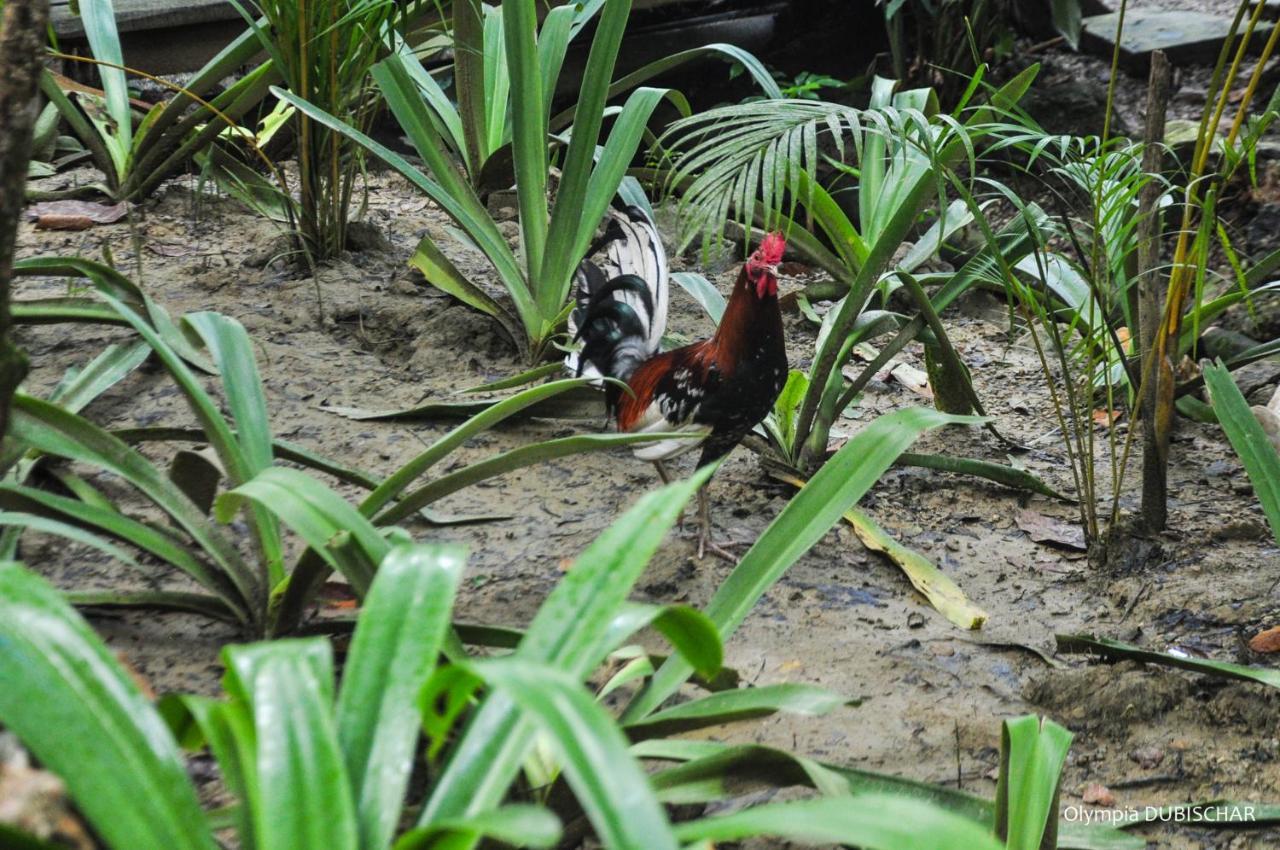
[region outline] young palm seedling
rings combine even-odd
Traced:
[[[68,793],[108,847],[216,848],[214,813],[201,811],[178,747],[211,750],[233,805],[216,814],[242,844],[265,848],[321,847],[356,850],[429,846],[472,846],[483,838],[547,848],[561,838],[560,824],[582,816],[605,848],[650,850],[768,835],[813,844],[841,843],[883,850],[931,850],[938,847],[1032,850],[1022,836],[1048,822],[1031,777],[1015,778],[1002,806],[954,791],[817,762],[781,751],[675,738],[682,732],[783,711],[824,714],[846,702],[817,688],[791,684],[723,690],[663,709],[662,703],[694,670],[710,676],[720,665],[721,645],[758,598],[889,464],[893,450],[868,451],[869,442],[853,446],[814,479],[717,594],[709,619],[689,609],[637,605],[625,599],[705,473],[643,497],[576,560],[508,655],[480,658],[470,655],[449,626],[465,560],[461,547],[397,543],[382,554],[336,687],[332,649],[320,638],[227,647],[223,698],[167,697],[157,709],[92,631],[46,583],[15,563],[0,564],[0,636],[14,651],[0,655],[0,720],[67,783]],[[635,631],[653,623],[677,648],[617,720],[583,686],[584,679]],[[765,804],[673,824],[662,803],[721,800],[741,776],[765,777],[772,786],[810,785],[821,795],[801,801]],[[534,804],[513,783],[536,743],[543,742],[570,794],[548,794],[556,813]],[[922,411],[881,426],[899,446],[946,416]],[[1095,829],[1062,837],[1061,848],[1132,847],[1119,832]],[[603,689],[650,676],[653,667],[632,663]],[[425,758],[441,768],[421,770],[417,754],[425,732]],[[1010,823],[1008,845],[991,833]]]
[[[630,435],[579,435],[523,446],[422,482],[421,478],[469,438],[528,407],[585,384],[585,380],[565,380],[539,386],[485,407],[382,481],[274,439],[251,341],[238,321],[213,313],[190,314],[183,320],[189,331],[203,342],[221,377],[230,415],[228,419],[169,340],[182,334],[164,334],[118,295],[131,289],[115,270],[85,260],[27,260],[21,265],[27,273],[83,275],[96,287],[100,300],[142,337],[177,384],[199,424],[197,429],[148,428],[109,432],[58,403],[18,394],[6,459],[12,465],[32,451],[81,463],[113,473],[143,496],[153,512],[171,525],[130,517],[93,484],[73,475],[61,476],[68,495],[39,489],[12,475],[0,485],[1,524],[24,528],[31,513],[51,522],[40,529],[93,541],[117,558],[122,543],[180,571],[201,590],[91,593],[75,597],[84,604],[149,606],[192,611],[236,623],[253,635],[273,635],[294,629],[329,572],[338,568],[361,596],[367,590],[374,568],[389,545],[378,528],[410,519],[439,499],[471,484],[544,460],[638,441]],[[275,515],[255,499],[264,491],[274,494],[269,504],[288,504],[298,517],[296,529],[310,547],[293,566],[287,565],[283,537]],[[179,451],[170,470],[161,469],[132,445],[155,440],[207,443],[215,458]],[[371,491],[356,507],[294,470],[278,466],[282,459],[311,467]],[[242,513],[248,522],[254,554],[245,556],[228,521]],[[368,529],[340,539],[319,518]],[[225,486],[244,498],[213,504],[225,477]]]
[[[390,109],[427,167],[425,173],[338,117],[290,92],[277,92],[309,118],[360,143],[420,188],[455,221],[464,244],[479,250],[495,271],[507,298],[499,300],[459,270],[428,237],[421,241],[412,261],[429,282],[499,321],[526,359],[534,363],[549,353],[552,339],[564,329],[573,272],[586,253],[607,208],[619,189],[655,109],[666,98],[686,115],[689,109],[681,94],[667,89],[639,87],[615,110],[606,106],[609,99],[675,64],[715,50],[747,65],[774,97],[778,88],[754,59],[739,49],[718,45],[670,57],[615,81],[614,67],[631,6],[630,0],[601,0],[551,9],[539,28],[534,0],[518,0],[487,8],[469,0],[455,4],[455,74],[458,102],[456,109],[406,46],[373,68],[373,76]],[[597,24],[576,107],[552,117],[555,92],[568,43],[592,20]],[[483,203],[477,185],[509,186],[515,180],[521,239],[518,257]],[[613,114],[614,125],[601,146],[603,121]],[[550,200],[552,167],[558,160],[560,172]],[[630,199],[637,200],[638,186],[627,184]],[[550,133],[559,130],[562,136],[551,146]]]
[[[675,123],[660,142],[672,150],[671,186],[683,186],[681,202],[689,234],[716,238],[729,218],[783,230],[798,251],[833,276],[833,287],[824,296],[836,300],[823,322],[811,368],[803,374],[793,376],[769,433],[781,462],[795,469],[812,472],[827,455],[832,426],[870,378],[907,343],[929,330],[935,343],[951,350],[935,314],[987,274],[997,253],[1019,256],[1034,244],[1015,226],[957,274],[926,282],[942,284],[926,297],[909,274],[937,251],[949,235],[981,213],[967,191],[954,203],[945,202],[948,187],[958,163],[975,161],[975,147],[986,138],[1017,130],[996,120],[1024,94],[1037,71],[1033,67],[991,94],[989,105],[969,108],[969,99],[980,88],[976,80],[954,115],[938,115],[934,98],[926,89],[893,94],[893,81],[877,80],[869,110],[811,101],[769,101],[710,111]],[[859,179],[857,226],[818,179],[818,166],[825,162]],[[893,330],[897,333],[860,378],[849,381],[842,374],[856,344]],[[921,313],[911,320],[891,311],[866,309],[874,293],[907,285]],[[899,261],[894,256],[923,213],[932,209],[936,222]],[[943,364],[974,403],[973,389],[960,363],[953,357]],[[799,210],[811,219],[823,238],[816,237],[794,222]],[[846,145],[851,147],[857,166],[842,163]],[[821,153],[829,145],[837,156]]]
[[[112,0],[86,0],[78,7],[102,87],[102,97],[82,90],[64,90],[60,79],[47,71],[41,78],[41,92],[91,154],[106,183],[98,187],[115,200],[135,200],[144,197],[216,139],[218,134],[257,107],[279,77],[270,62],[258,65],[222,92],[213,93],[219,83],[251,60],[261,48],[251,30],[231,42],[181,87],[169,85],[175,94],[140,115],[130,97],[127,75],[133,72],[125,68]],[[78,58],[59,54],[60,58],[70,60]]]

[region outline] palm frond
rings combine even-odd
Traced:
[[[879,192],[880,178],[889,172],[931,167],[938,161],[937,153],[962,136],[968,160],[977,156],[968,141],[969,135],[952,116],[928,115],[917,106],[926,100],[906,98],[909,92],[895,96],[894,104],[864,109],[816,100],[771,100],[714,109],[676,122],[658,140],[657,147],[667,164],[667,188],[684,187],[679,206],[681,226],[679,236],[681,249],[701,235],[705,248],[717,244],[728,221],[776,228],[795,218],[797,207],[809,207],[819,167],[826,163],[859,176],[863,191]],[[891,181],[881,184],[892,191]]]

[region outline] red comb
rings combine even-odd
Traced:
[[[767,265],[776,265],[781,262],[786,249],[786,239],[780,232],[771,232],[766,235],[755,253],[760,263]]]

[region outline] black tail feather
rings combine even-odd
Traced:
[[[577,269],[574,284],[576,305],[568,321],[575,340],[583,342],[582,351],[569,354],[565,362],[575,374],[626,379],[642,362],[657,353],[666,323],[668,292],[668,266],[660,236],[648,213],[634,206],[610,210],[603,233],[592,245]]]

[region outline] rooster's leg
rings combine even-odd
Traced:
[[[739,559],[734,555],[714,542],[711,538],[712,529],[709,508],[709,501],[706,491],[706,484],[698,492],[700,530],[698,540],[697,559],[702,560],[707,552],[736,565]]]

